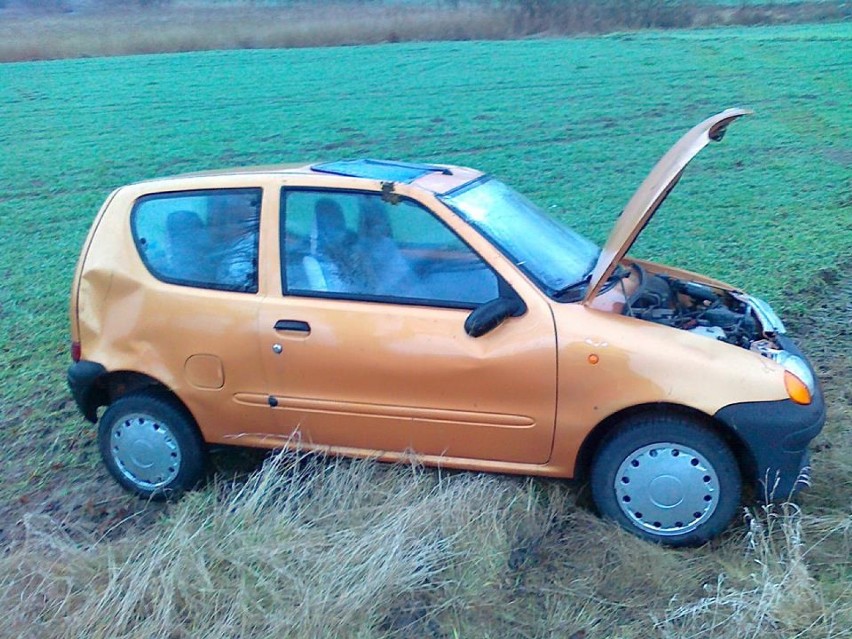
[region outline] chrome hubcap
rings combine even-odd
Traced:
[[[142,413],[129,415],[124,420],[113,424],[110,435],[110,450],[121,474],[139,487],[150,490],[162,487],[174,480],[178,473],[181,461],[180,449],[168,425]]]
[[[717,473],[707,459],[690,447],[668,442],[663,442],[642,447],[630,454],[619,467],[615,477],[614,487],[621,510],[637,527],[658,536],[670,536],[686,533],[695,529],[711,517],[717,506],[720,488]]]

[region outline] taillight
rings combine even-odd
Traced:
[[[76,341],[72,341],[71,346],[71,354],[72,360],[76,363],[80,361],[81,357],[81,346],[80,342]]]

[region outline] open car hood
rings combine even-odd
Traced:
[[[721,140],[728,125],[741,116],[751,114],[748,110],[732,108],[706,119],[686,133],[659,161],[628,202],[602,250],[590,277],[589,283],[583,303],[590,303],[610,276],[677,182],[686,166],[709,142]]]

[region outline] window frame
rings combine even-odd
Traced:
[[[263,204],[264,188],[260,186],[245,187],[219,187],[156,192],[142,195],[135,199],[129,216],[131,234],[136,252],[149,274],[159,281],[169,284],[203,290],[211,290],[256,295],[259,290],[261,263],[261,227],[263,215]],[[140,238],[137,231],[137,219],[140,206],[148,201],[164,199],[175,199],[179,197],[201,197],[224,193],[230,194],[252,192],[258,195],[258,207],[256,241],[256,266],[253,286],[247,289],[214,282],[202,283],[198,281],[166,276],[153,267],[145,252],[140,249]]]
[[[287,284],[286,224],[287,220],[286,194],[292,192],[304,192],[327,193],[350,195],[369,195],[382,199],[382,191],[364,189],[284,185],[280,188],[279,199],[279,251],[281,290],[283,297],[296,297],[350,301],[408,306],[416,306],[457,310],[472,311],[490,300],[477,304],[468,302],[455,302],[425,298],[405,297],[338,292],[313,291],[300,289],[291,290]],[[445,220],[433,210],[415,198],[399,193],[394,193],[395,197],[416,206],[432,217],[463,244],[496,278],[498,297],[517,295],[513,288],[493,266],[461,236],[447,224]]]

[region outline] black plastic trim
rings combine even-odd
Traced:
[[[789,399],[785,400],[731,404],[717,411],[715,417],[735,431],[748,447],[755,462],[753,479],[760,489],[760,498],[785,499],[807,485],[802,480],[803,470],[809,462],[808,445],[822,430],[826,417],[826,407],[822,391],[818,381],[810,405],[800,405]],[[779,335],[777,341],[785,349],[805,359],[801,352],[789,338]]]
[[[92,393],[95,388],[98,379],[107,372],[104,366],[96,362],[82,360],[70,366],[67,372],[67,382],[72,395],[80,411],[87,420],[93,423],[97,421],[97,402],[92,401]]]
[[[499,297],[480,306],[469,315],[464,324],[464,329],[469,336],[477,338],[491,331],[509,317],[519,317],[526,312],[527,306],[519,296],[514,295],[507,297]]]
[[[274,326],[274,329],[278,331],[289,331],[310,332],[310,326],[307,322],[298,320],[285,320],[278,320]]]

